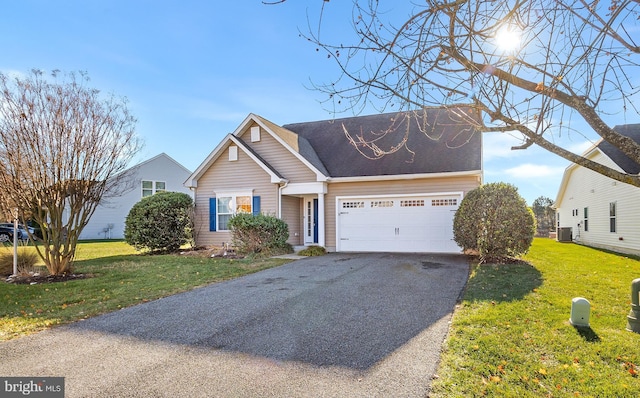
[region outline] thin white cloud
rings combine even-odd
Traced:
[[[27,74],[22,71],[11,69],[8,69],[4,70],[0,70],[1,73],[10,78],[15,79],[13,78],[18,78],[23,79],[27,77]]]
[[[567,149],[568,150],[576,154],[582,155],[585,152],[591,148],[594,144],[594,142],[590,141],[586,140],[588,141],[584,141],[568,146]]]
[[[562,175],[565,169],[564,167],[543,165],[529,163],[525,163],[512,168],[504,169],[504,173],[512,177],[517,178],[539,178],[558,177]]]
[[[515,151],[511,149],[514,146],[521,145],[523,142],[518,133],[515,132],[511,133],[484,133],[483,140],[483,157],[485,162],[498,158],[509,158],[517,156],[522,153],[519,151]]]

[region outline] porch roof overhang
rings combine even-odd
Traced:
[[[323,182],[309,182],[307,183],[289,183],[284,186],[281,191],[283,195],[296,195],[319,194],[327,194],[327,184]]]

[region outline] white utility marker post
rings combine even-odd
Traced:
[[[572,304],[570,322],[572,326],[579,327],[590,327],[589,321],[590,315],[590,304],[588,300],[581,297],[577,297],[572,299]]]
[[[633,280],[631,286],[631,309],[627,318],[628,321],[626,329],[627,330],[637,333],[640,333],[640,278],[636,278],[638,279]]]
[[[14,224],[13,241],[13,275],[16,276],[18,272],[17,270],[18,256],[17,250],[18,232],[18,209],[13,209]]]

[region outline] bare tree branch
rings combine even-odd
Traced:
[[[109,194],[118,194],[125,176],[123,172],[141,146],[134,129],[136,120],[129,112],[126,101],[111,95],[103,99],[99,91],[86,86],[88,79],[85,73],[72,73],[62,76],[55,70],[49,79],[40,71],[34,70],[27,78],[12,78],[0,73],[0,184],[3,188],[0,204],[6,213],[11,208],[18,209],[21,221],[32,219],[42,227],[43,243],[35,247],[52,274],[66,273],[71,269],[78,237],[101,200]]]
[[[624,120],[637,120],[640,115],[638,105],[640,97],[640,49],[637,36],[640,5],[639,0],[519,0],[515,1],[449,0],[430,0],[414,5],[413,12],[395,27],[379,9],[383,0],[356,1],[351,25],[356,37],[351,43],[330,43],[320,40],[320,31],[305,36],[338,65],[341,73],[333,82],[313,86],[328,95],[327,103],[334,109],[351,109],[357,112],[370,104],[382,111],[389,108],[407,112],[433,106],[472,106],[484,115],[474,126],[480,131],[519,132],[524,142],[514,148],[525,149],[535,144],[568,160],[620,181],[640,187],[640,176],[626,174],[576,155],[556,144],[556,136],[566,133],[581,134],[571,123],[579,120],[640,165],[640,144],[613,129],[612,114],[622,115]],[[379,137],[368,141],[356,132],[346,132],[355,148],[373,150],[376,158],[406,147],[406,133],[389,127],[388,133],[397,135],[396,143],[381,148]],[[520,45],[513,50],[501,47],[497,39],[504,30],[520,38]]]

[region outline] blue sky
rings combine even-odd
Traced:
[[[144,140],[145,146],[137,162],[164,152],[193,171],[227,133],[232,132],[249,113],[256,113],[278,124],[329,119],[334,115],[320,102],[327,97],[311,88],[312,82],[327,83],[339,75],[336,66],[311,44],[299,36],[299,31],[307,31],[307,15],[317,16],[322,2],[318,0],[290,0],[279,6],[265,6],[258,0],[215,1],[79,0],[22,0],[5,2],[0,19],[0,71],[25,73],[33,69],[89,72],[92,87],[129,98],[131,111],[138,117],[137,132]],[[518,141],[505,134],[491,133],[484,136],[484,182],[502,181],[514,184],[529,204],[540,195],[555,199],[563,171],[568,162],[539,148],[511,152],[510,147]],[[325,2],[326,20],[343,19],[346,23],[325,26],[323,32],[327,39],[350,33],[351,1]],[[585,137],[565,137],[557,138],[575,152],[581,152],[590,146]],[[401,16],[405,10],[392,10]]]

